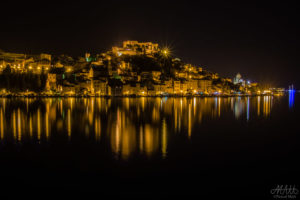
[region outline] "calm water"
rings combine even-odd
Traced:
[[[12,99],[0,98],[0,157],[1,183],[6,191],[30,191],[52,193],[69,191],[71,195],[79,192],[96,193],[100,195],[142,195],[139,197],[172,195],[210,195],[221,194],[231,197],[235,195],[270,197],[270,189],[279,184],[299,184],[298,173],[299,128],[299,99],[294,95],[281,96],[216,98],[69,98],[53,98],[45,99],[18,98]]]

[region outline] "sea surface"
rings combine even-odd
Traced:
[[[57,195],[62,193],[67,196],[88,195],[97,195],[98,199],[105,196],[138,197],[139,199],[150,198],[157,199],[174,196],[186,197],[192,195],[209,198],[261,197],[272,200],[271,190],[279,185],[294,185],[299,188],[299,171],[300,97],[293,93],[289,93],[282,96],[184,98],[120,98],[0,98],[0,190],[2,195]]]

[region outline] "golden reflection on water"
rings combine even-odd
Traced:
[[[3,110],[4,109],[0,108],[0,124],[1,122],[0,127],[1,125],[0,129],[1,133],[0,131],[0,139],[2,140],[4,136],[4,125],[3,120],[4,122],[3,115]]]
[[[49,102],[46,102],[46,106],[45,119],[45,128],[46,138],[48,141],[49,137]]]
[[[272,97],[270,96],[264,96],[263,108],[263,112],[265,116],[269,116],[270,114],[271,109],[272,105]]]
[[[40,113],[40,109],[38,109],[37,112],[37,134],[38,132],[37,137],[40,142],[41,136],[41,124]]]
[[[165,118],[164,117],[162,124],[162,134],[161,138],[162,136],[161,141],[162,141],[161,150],[163,158],[165,158],[167,155],[167,126]]]
[[[13,111],[13,134],[15,141],[17,137],[16,132],[16,120],[15,111]]]
[[[25,98],[9,99],[1,98],[0,103],[0,142],[5,141],[24,142],[28,141],[51,142],[53,138],[58,137],[64,138],[70,142],[74,138],[93,141],[97,143],[104,142],[109,145],[111,151],[117,159],[125,160],[134,154],[149,156],[159,153],[164,158],[168,156],[169,140],[172,135],[181,134],[188,139],[192,139],[194,132],[195,126],[199,126],[208,121],[228,118],[248,121],[255,117],[269,117],[271,112],[274,97],[268,96],[263,97],[199,98],[117,98],[113,99],[107,98],[57,98],[31,99]]]
[[[261,98],[259,95],[257,98],[257,113],[258,117],[260,114],[260,110]]]
[[[21,141],[21,121],[20,110],[19,108],[17,112],[18,114],[17,120],[18,118],[17,124],[18,128],[16,129],[18,129],[18,133],[17,140],[20,141]]]

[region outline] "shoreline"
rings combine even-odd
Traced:
[[[148,97],[163,98],[167,97],[174,98],[181,98],[186,97],[184,98],[204,97],[248,97],[267,96],[281,96],[284,94],[236,94],[224,95],[220,94],[218,95],[142,95],[144,96],[138,95],[0,95],[0,98],[139,98]]]

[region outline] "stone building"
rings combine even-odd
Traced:
[[[118,56],[125,55],[135,55],[142,54],[151,55],[159,51],[159,49],[158,44],[150,42],[146,42],[130,41],[124,41],[122,47],[112,47],[112,53]]]

